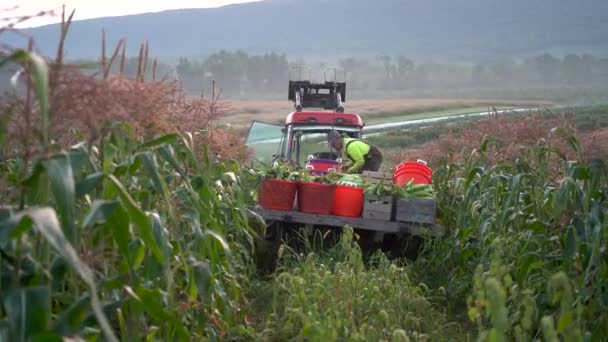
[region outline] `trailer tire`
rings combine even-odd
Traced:
[[[279,249],[283,241],[285,234],[285,223],[281,222],[272,222],[266,229],[266,233],[264,237],[257,240],[256,248],[254,257],[259,274],[263,276],[269,276],[276,270],[278,263],[278,255]]]
[[[415,261],[422,250],[424,243],[425,239],[421,236],[408,234],[404,234],[404,235],[394,240],[394,243],[390,247],[390,253],[392,257],[397,258],[405,258],[409,260]]]

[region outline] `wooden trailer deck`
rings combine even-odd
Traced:
[[[374,231],[378,234],[407,234],[419,236],[441,236],[445,233],[442,226],[435,224],[435,216],[436,204],[435,200],[421,199],[419,200],[413,199],[400,203],[394,208],[396,216],[394,220],[378,220],[360,217],[346,217],[331,215],[322,215],[299,212],[300,211],[283,211],[266,209],[259,206],[256,206],[251,209],[265,220],[268,225],[274,222],[281,222],[291,224],[301,224],[309,227],[317,225],[320,226],[343,227],[347,225],[353,228]],[[364,171],[362,177],[374,183],[384,180],[387,184],[392,183],[392,173],[384,173]]]
[[[275,221],[287,223],[298,223],[304,225],[314,225],[338,227],[343,227],[347,225],[356,229],[362,229],[374,231],[380,233],[405,233],[418,236],[425,235],[439,236],[443,235],[443,231],[441,227],[437,225],[422,224],[413,222],[385,221],[366,219],[359,217],[355,218],[330,215],[323,215],[304,213],[296,211],[282,211],[265,209],[260,207],[255,207],[251,209],[259,215],[268,223]]]

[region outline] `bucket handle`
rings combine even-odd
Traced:
[[[418,158],[417,163],[418,163],[422,164],[426,166],[427,164],[427,162],[423,160],[419,159]]]

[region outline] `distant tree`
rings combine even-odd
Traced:
[[[583,60],[579,55],[575,54],[569,54],[564,57],[562,67],[563,65],[563,74],[566,81],[573,82],[577,81],[581,79],[581,72],[583,72]]]
[[[415,65],[413,61],[410,59],[404,56],[399,56],[397,60],[397,71],[399,76],[402,77],[407,77],[409,73],[413,70]]]
[[[286,54],[278,54],[273,52],[273,53],[264,55],[264,68],[266,75],[267,85],[267,89],[270,91],[283,92],[289,77],[289,66],[288,59]]]
[[[189,58],[180,57],[177,65],[176,68],[177,73],[181,76],[187,75],[191,73],[192,71],[192,65],[188,59]]]
[[[345,72],[349,89],[361,89],[363,80],[362,76],[365,66],[364,68],[363,62],[351,57],[347,57],[349,58],[340,59],[337,66]]]
[[[393,63],[392,61],[392,57],[388,55],[383,55],[379,57],[380,62],[381,62],[384,69],[385,77],[388,80],[392,80],[396,75],[396,67]]]
[[[431,84],[433,70],[437,67],[431,63],[422,63],[417,66],[414,70],[412,74],[412,79],[414,83],[415,87],[419,89],[429,87]]]
[[[479,63],[472,68],[471,73],[471,84],[476,87],[481,86],[487,86],[490,82],[490,71],[489,73],[488,68],[485,64]]]
[[[246,68],[248,59],[248,55],[242,51],[230,52],[222,50],[220,52],[213,54],[206,59],[203,64],[204,71],[210,73],[212,78],[217,81],[224,94],[240,94],[241,90],[241,87],[246,79]]]
[[[397,59],[397,64],[396,68],[397,74],[398,79],[401,86],[406,86],[411,82],[410,78],[413,71],[415,67],[414,61],[404,56],[399,56]]]
[[[503,86],[507,84],[513,83],[516,79],[517,75],[517,66],[515,62],[509,58],[501,58],[495,60],[488,63],[487,67],[489,75],[487,76],[491,79],[487,80],[494,85],[498,85]]]
[[[182,83],[182,85],[189,95],[200,95],[202,86],[203,86],[204,72],[200,64],[190,60],[187,58],[180,58],[176,67],[176,72],[178,76]]]
[[[357,65],[357,61],[355,58],[349,57],[348,58],[344,58],[339,60],[338,63],[339,67],[343,69],[345,72],[349,73],[355,71],[356,65]]]
[[[246,71],[248,83],[250,87],[259,89],[260,88],[266,88],[268,80],[267,69],[265,64],[265,60],[263,56],[252,56],[248,59]]]
[[[588,54],[583,54],[581,60],[582,58],[581,71],[580,70],[581,81],[593,80],[594,76],[594,69],[596,68],[597,62],[596,58]]]
[[[560,60],[548,53],[542,55],[535,58],[534,61],[535,66],[540,76],[542,81],[549,82],[553,82],[559,80],[560,76]]]
[[[597,61],[595,71],[595,78],[601,81],[608,82],[608,58],[604,58]]]

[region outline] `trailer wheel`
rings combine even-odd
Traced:
[[[416,260],[422,249],[425,240],[423,237],[416,235],[405,234],[399,237],[394,237],[393,243],[389,243],[388,249],[389,249],[392,258],[404,258],[414,261]]]
[[[353,232],[359,236],[358,243],[361,250],[363,256],[366,258],[374,254],[377,250],[381,248],[381,245],[375,241],[375,231],[369,230],[359,229],[355,229]]]
[[[264,276],[267,276],[271,274],[276,270],[278,261],[278,252],[285,235],[285,223],[277,221],[270,224],[266,229],[266,233],[263,239],[258,239],[258,244],[256,245],[255,258],[257,268],[259,273]]]

